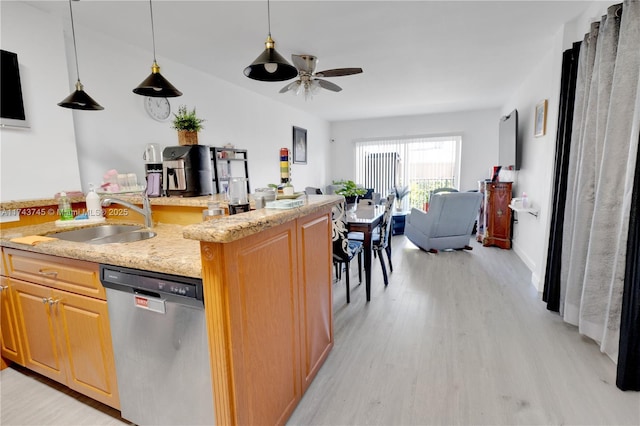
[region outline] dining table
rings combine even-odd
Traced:
[[[364,235],[362,239],[363,243],[365,277],[366,299],[368,303],[370,301],[371,291],[371,277],[372,255],[372,238],[374,231],[381,222],[385,211],[385,205],[357,205],[354,207],[348,208],[346,214],[346,221],[349,233],[360,232]]]

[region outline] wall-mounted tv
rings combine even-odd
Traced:
[[[17,54],[10,51],[0,50],[0,126],[29,127],[29,124],[25,112],[22,90]]]
[[[511,165],[515,170],[519,170],[521,165],[521,156],[522,154],[517,135],[518,129],[518,114],[515,108],[512,112],[505,116],[501,117],[499,127],[499,150],[498,165],[508,169]]]

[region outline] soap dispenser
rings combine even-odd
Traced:
[[[94,189],[93,184],[89,184],[90,189],[85,198],[86,205],[88,217],[90,219],[95,219],[103,217],[102,209],[100,196],[96,193]]]

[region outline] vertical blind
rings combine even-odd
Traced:
[[[411,190],[411,204],[419,205],[426,196],[426,192],[444,186],[457,188],[459,178],[458,173],[461,142],[462,138],[458,135],[432,137],[417,137],[355,141],[355,172],[356,182],[386,196],[395,186],[409,186]]]

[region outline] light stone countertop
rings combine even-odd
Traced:
[[[60,240],[41,242],[33,246],[9,241],[13,238],[36,235],[47,235],[75,228],[57,228],[54,222],[4,229],[0,236],[0,246],[63,257],[190,277],[201,278],[200,241],[226,243],[240,239],[334,205],[343,200],[343,197],[334,195],[312,195],[304,198],[305,205],[292,209],[285,210],[273,209],[261,209],[230,216],[225,216],[215,220],[187,226],[161,223],[154,226],[152,230],[157,233],[156,237],[141,241],[98,245]],[[123,221],[108,219],[106,223],[128,223]],[[43,204],[31,204],[35,206]]]
[[[36,235],[46,235],[54,237],[53,233],[78,228],[61,228],[56,226],[54,222],[7,229],[3,229],[0,238],[0,246],[63,257],[164,273],[197,278],[201,278],[201,269],[200,246],[198,241],[183,238],[182,234],[184,226],[169,224],[157,224],[152,230],[158,234],[154,237],[146,240],[127,243],[118,243],[98,245],[60,240],[41,242],[33,246],[9,241],[13,238]],[[127,224],[126,222],[109,220],[105,223]]]
[[[260,209],[240,214],[228,216],[216,220],[185,226],[183,234],[185,238],[208,242],[225,243],[231,242],[282,224],[298,218],[332,206],[342,201],[344,197],[336,195],[311,195],[300,197],[306,203],[302,206],[291,209]]]

